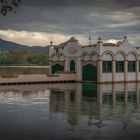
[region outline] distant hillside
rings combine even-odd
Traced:
[[[47,53],[48,55],[49,51],[49,47],[47,45],[46,47],[36,46],[28,47],[30,46],[23,45],[8,41],[1,39],[0,40],[0,51],[26,51],[32,53]]]
[[[33,53],[45,53],[49,54],[49,47],[48,46],[44,47],[40,46],[31,46],[33,47],[28,47],[28,50]]]

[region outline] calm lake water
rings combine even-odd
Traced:
[[[76,83],[72,84],[51,84],[29,85],[1,86],[0,87],[0,140],[114,140],[121,139],[132,140],[136,140],[140,139],[140,84],[109,84],[105,85],[89,84],[82,84]]]

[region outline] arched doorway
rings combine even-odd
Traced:
[[[52,66],[52,73],[60,72],[64,71],[64,67],[59,64],[56,64]]]
[[[97,81],[97,68],[94,66],[90,64],[86,64],[88,65],[83,66],[82,71],[82,80],[85,81]]]
[[[70,62],[70,72],[75,72],[75,62],[76,61],[72,60]]]

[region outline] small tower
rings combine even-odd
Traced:
[[[89,42],[89,46],[91,46],[91,33],[89,31],[89,37],[88,38]]]
[[[126,34],[123,38],[124,41],[127,40],[127,37]]]
[[[50,41],[51,46],[53,43],[53,41]]]
[[[50,65],[49,74],[53,73],[52,72],[52,57],[51,59],[54,47],[53,45],[53,41],[50,41],[49,52],[49,67]]]
[[[126,34],[123,38],[123,42],[126,42],[127,41],[127,37]]]
[[[100,38],[102,37],[99,37],[97,43],[99,44],[103,43],[102,39]]]
[[[53,51],[54,47],[53,45],[53,41],[50,41],[49,52],[49,56],[50,58]]]
[[[124,37],[124,40],[128,39],[127,38],[126,34]]]

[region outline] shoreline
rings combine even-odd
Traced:
[[[8,66],[5,65],[1,66],[0,67],[1,68],[6,68],[4,67],[11,68],[16,68],[14,67],[19,68],[50,68],[50,66],[44,66],[32,65],[34,66],[30,65],[22,65],[24,66],[18,65],[12,65]]]

